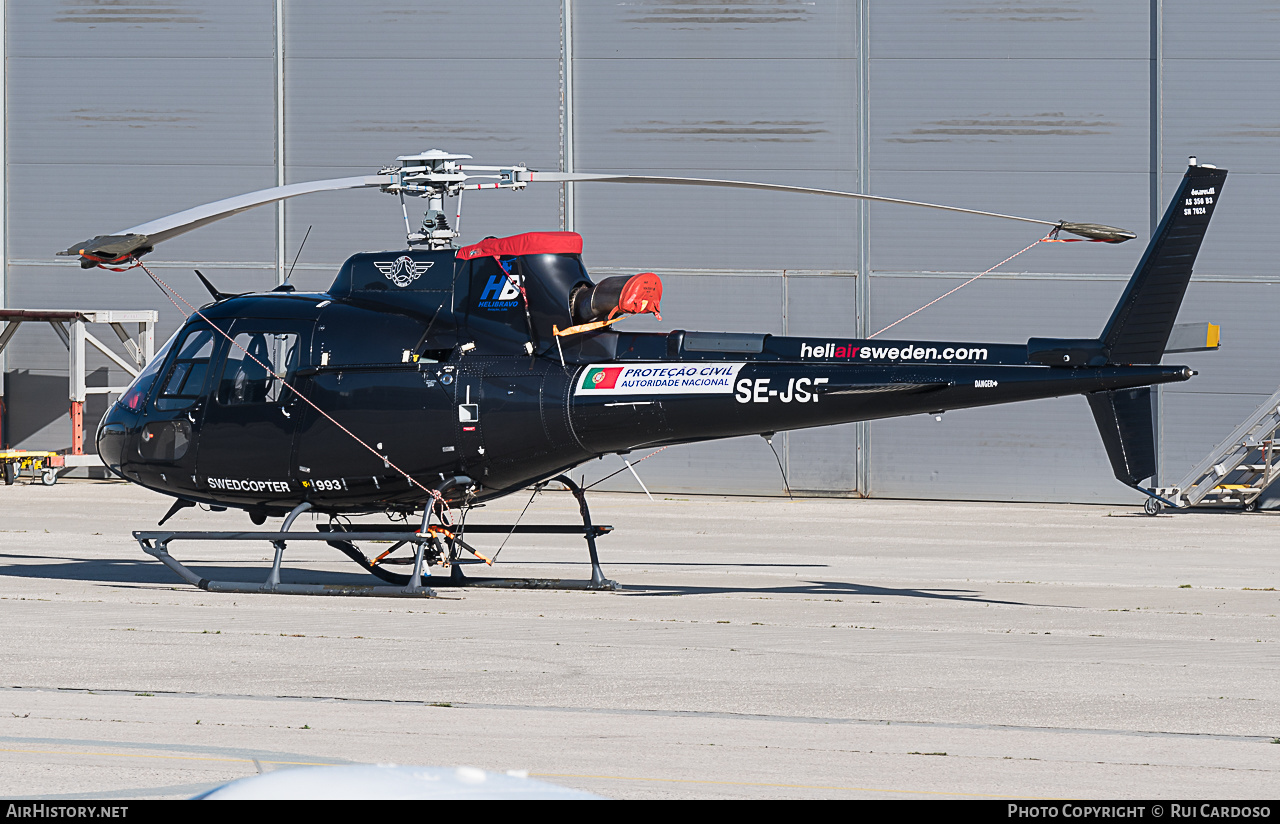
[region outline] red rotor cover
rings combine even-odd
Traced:
[[[661,280],[655,273],[648,272],[638,274],[630,278],[623,288],[619,300],[618,309],[628,314],[652,313],[660,321],[660,303],[663,290]]]
[[[559,231],[561,232],[532,232],[501,238],[489,238],[457,250],[456,257],[465,260],[481,257],[529,255],[527,254],[581,254],[583,246],[582,236],[576,233]]]

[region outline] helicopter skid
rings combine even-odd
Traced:
[[[622,587],[615,581],[604,578],[595,553],[594,539],[611,531],[612,527],[588,526],[582,531],[591,544],[592,568],[592,578],[587,581],[545,578],[470,578],[463,575],[461,568],[456,563],[451,566],[450,577],[446,580],[432,579],[436,586],[490,588],[595,591],[618,591]],[[573,527],[552,527],[542,527],[545,532],[572,534],[578,530]]]
[[[565,485],[577,500],[583,522],[581,526],[547,525],[525,525],[520,532],[539,534],[578,534],[586,540],[591,566],[591,578],[586,581],[543,578],[468,578],[462,574],[459,550],[466,550],[483,559],[462,537],[466,532],[514,534],[519,524],[459,526],[456,534],[443,529],[448,548],[444,551],[434,527],[427,528],[431,509],[425,511],[420,529],[408,524],[320,524],[316,533],[292,532],[293,522],[313,505],[309,502],[300,503],[290,512],[279,531],[228,532],[200,531],[139,531],[132,533],[144,552],[158,559],[188,583],[210,592],[393,597],[433,597],[437,594],[423,582],[444,586],[490,588],[613,591],[620,589],[618,583],[604,577],[598,558],[595,539],[611,532],[614,527],[592,524],[584,490],[564,474],[552,479]],[[276,551],[270,574],[262,584],[208,580],[171,556],[167,547],[174,540],[217,541],[269,541]],[[291,541],[321,541],[339,550],[388,585],[364,585],[288,584],[281,582],[281,567],[286,546]],[[413,544],[412,572],[408,577],[391,572],[379,564],[387,554],[404,545]],[[375,560],[367,557],[356,547],[356,542],[393,543],[392,549]],[[433,561],[441,561],[442,550],[447,553],[449,576],[432,577],[428,569]],[[445,483],[445,489],[464,479],[457,478]]]
[[[601,578],[598,582],[593,580],[574,580],[543,578],[467,578],[460,581],[449,578],[442,580],[433,577],[432,585],[438,587],[494,588],[507,589],[531,589],[585,591],[618,591],[622,587],[615,581]]]
[[[456,536],[448,537],[449,576],[429,576],[433,586],[596,591],[616,591],[622,588],[618,583],[604,577],[597,553],[596,539],[614,531],[612,526],[593,524],[584,490],[566,474],[550,479],[565,486],[578,502],[582,526],[558,525],[477,524],[459,526]],[[481,558],[464,540],[465,534],[504,534],[509,537],[518,531],[524,534],[578,535],[586,541],[591,567],[591,577],[588,581],[542,578],[469,578],[462,574],[461,564],[481,562],[464,560],[459,557],[459,549],[466,549]],[[373,530],[390,530],[396,541],[416,543],[419,548],[415,561],[415,570],[421,570],[422,541],[413,539],[420,534],[410,524],[391,526],[373,524],[321,525],[317,528],[331,537],[329,544],[378,577],[393,584],[410,583],[413,579],[390,572],[365,556],[354,544],[363,535],[374,534]]]
[[[452,587],[596,591],[616,591],[622,588],[617,582],[604,577],[594,545],[595,539],[612,532],[613,526],[586,524],[582,526],[552,525],[473,524],[465,527],[465,534],[548,534],[573,535],[587,539],[592,567],[592,577],[588,580],[549,578],[471,578],[462,573],[462,565],[484,563],[479,560],[465,560],[454,558],[450,564],[448,574],[427,576],[434,587]],[[344,553],[363,568],[388,581],[407,582],[407,576],[399,576],[380,567],[375,568],[353,542],[360,539],[360,533],[352,532],[329,525],[320,525],[320,529],[330,536],[329,544]],[[404,540],[414,529],[410,526],[400,526],[395,533],[400,536],[397,540]],[[376,525],[353,524],[354,529],[376,530]]]
[[[405,583],[390,585],[322,584],[280,583],[278,560],[267,580],[262,584],[210,580],[202,577],[173,557],[168,550],[169,542],[177,540],[231,541],[268,541],[277,547],[278,556],[282,554],[282,545],[292,541],[323,541],[343,551],[367,569],[367,562],[355,547],[354,541],[389,541],[427,544],[428,540],[416,541],[416,535],[405,530],[383,531],[341,532],[342,540],[334,540],[335,533],[327,531],[312,533],[282,532],[246,532],[162,531],[133,533],[143,551],[156,558],[190,584],[210,592],[391,597],[431,597],[436,594],[429,586],[410,584],[411,576],[405,576]],[[617,582],[603,577],[596,561],[590,581],[549,578],[471,578],[462,575],[460,567],[455,560],[449,576],[421,574],[418,580],[436,587],[452,587],[600,591],[618,591],[621,587]],[[520,531],[537,533],[590,534],[592,539],[611,531],[611,527],[526,526]],[[507,532],[507,526],[486,525],[470,527],[473,532]]]
[[[418,574],[405,585],[301,584],[280,582],[280,564],[286,543],[290,541],[331,541],[331,536],[321,533],[271,532],[170,532],[137,532],[133,533],[144,552],[156,558],[190,584],[209,592],[384,597],[435,597],[434,590],[421,584],[422,576]],[[169,543],[175,540],[234,541],[269,541],[276,547],[276,558],[270,574],[264,583],[216,581],[203,578],[173,557],[168,550]],[[368,532],[350,534],[349,538],[372,541],[405,540],[418,544],[420,554],[427,539],[408,538],[401,533]]]

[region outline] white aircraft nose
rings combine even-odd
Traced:
[[[499,773],[472,767],[436,767],[377,764],[290,768],[267,772],[225,784],[199,796],[195,800],[219,800],[236,799],[261,800],[464,799],[513,799],[598,800],[600,796],[531,779],[519,771]]]

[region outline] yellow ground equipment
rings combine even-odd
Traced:
[[[63,455],[55,452],[19,450],[2,450],[0,454],[0,464],[3,470],[3,477],[5,485],[12,485],[25,471],[29,472],[33,483],[37,476],[44,485],[51,486],[57,482],[58,470],[66,465]]]

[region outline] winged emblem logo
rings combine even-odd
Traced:
[[[398,287],[402,288],[406,287],[432,267],[435,263],[430,261],[418,262],[406,255],[389,262],[375,261],[375,265],[381,273]]]

